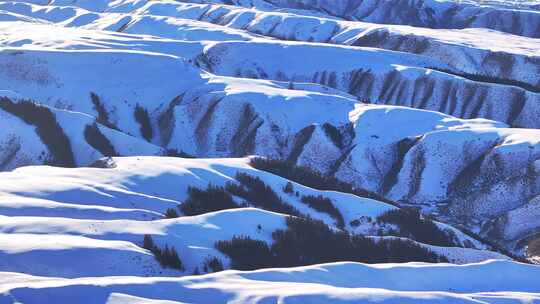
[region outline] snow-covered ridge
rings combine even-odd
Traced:
[[[121,30],[126,33],[145,33],[173,38],[178,31],[167,31],[159,26],[148,26],[152,22],[174,23],[174,20],[192,19],[225,26],[231,28],[238,29],[238,36],[245,31],[282,40],[303,41],[373,47],[422,54],[434,57],[454,67],[457,71],[475,74],[495,76],[508,79],[518,80],[536,86],[539,82],[534,64],[527,64],[538,61],[538,40],[508,35],[503,33],[474,28],[462,30],[451,30],[431,29],[406,26],[359,22],[351,22],[279,11],[259,11],[233,6],[202,4],[190,4],[168,1],[149,1],[134,10],[135,15]],[[96,21],[84,26],[88,28],[110,28],[109,22]],[[111,11],[124,11],[123,6],[111,8]],[[165,16],[165,20],[156,16]],[[250,39],[243,36],[241,40]],[[505,43],[510,39],[513,43]],[[142,30],[142,24],[147,24]]]
[[[400,24],[432,28],[464,28],[481,27],[514,34],[532,37],[539,37],[539,10],[533,6],[522,9],[516,9],[516,6],[508,8],[485,1],[423,0],[406,1],[394,0],[379,0],[361,1],[347,0],[336,3],[322,0],[264,0],[260,1],[224,0],[188,0],[184,2],[231,4],[265,10],[277,10],[285,8],[311,11],[324,15],[347,20],[364,21],[377,23]]]
[[[172,278],[111,277],[66,279],[31,276],[7,272],[0,273],[0,303],[39,303],[45,297],[52,302],[60,303],[76,299],[78,303],[199,303],[203,302],[222,303],[262,303],[278,301],[282,303],[360,303],[501,303],[534,303],[540,300],[537,281],[530,279],[539,276],[539,267],[502,261],[488,261],[482,263],[459,266],[447,264],[435,265],[417,263],[369,265],[354,263],[336,263],[284,269],[272,269],[249,272],[229,271],[196,277]]]
[[[445,31],[404,26],[391,26],[357,22],[348,22],[331,19],[281,12],[257,11],[230,6],[186,3],[162,0],[158,1],[114,1],[104,7],[83,1],[69,4],[81,7],[43,6],[17,2],[1,2],[0,8],[18,14],[25,14],[56,23],[62,26],[125,32],[135,34],[146,34],[186,41],[247,41],[260,40],[262,35],[280,39],[374,47],[424,55],[424,60],[414,63],[397,61],[392,64],[424,69],[433,68],[447,74],[423,72],[415,77],[396,69],[377,71],[360,58],[354,71],[355,79],[364,79],[364,87],[358,89],[354,83],[346,80],[333,83],[312,74],[300,75],[316,82],[337,86],[356,95],[359,99],[377,103],[405,105],[440,111],[463,118],[482,117],[507,122],[517,126],[537,127],[538,99],[538,40],[478,29],[454,30]],[[23,42],[60,48],[68,46],[41,39],[39,32],[47,32],[46,28],[14,29],[16,33],[34,33],[31,41],[24,37]],[[264,70],[268,63],[254,62],[261,68],[257,74],[252,71],[238,72],[245,77],[251,77],[298,81],[299,79],[283,79],[283,71],[277,76]],[[12,32],[6,41],[7,45],[18,46],[20,41]],[[89,41],[77,47],[105,46],[111,43]],[[500,108],[493,105],[493,98],[505,100],[508,104]],[[290,51],[283,55],[292,62],[299,60],[294,52]],[[398,86],[389,94],[383,94],[379,89],[386,86]],[[191,47],[180,56],[191,57],[195,49]],[[318,73],[332,74],[340,71],[324,69]],[[335,50],[335,58],[348,55]],[[169,52],[170,47],[162,46],[159,52]],[[441,65],[430,58],[434,58],[445,64]],[[453,96],[466,95],[464,99]],[[67,31],[63,36],[72,37]],[[71,41],[68,47],[75,47]]]
[[[345,42],[326,43],[322,38],[299,37],[291,40],[281,31],[290,30],[289,22],[299,22],[301,31],[348,26],[363,30],[368,24],[333,19],[313,14],[302,15],[305,10],[275,11],[270,6],[260,11],[224,5],[195,4],[172,1],[52,1],[0,2],[0,7],[19,22],[1,22],[0,78],[10,92],[52,107],[87,114],[77,124],[56,119],[73,149],[73,165],[87,165],[105,155],[160,155],[184,152],[199,157],[227,157],[254,154],[287,160],[342,179],[405,204],[414,204],[499,241],[506,246],[535,231],[540,225],[534,221],[510,228],[504,223],[535,213],[535,198],[538,194],[538,130],[511,129],[504,123],[531,128],[539,127],[540,95],[521,86],[473,80],[447,73],[462,47],[473,57],[466,70],[476,71],[484,60],[486,69],[498,69],[486,57],[502,52],[517,62],[533,58],[530,63],[515,65],[523,77],[515,75],[509,78],[536,83],[529,75],[540,75],[527,69],[539,69],[534,60],[538,40],[488,32],[483,42],[467,42],[486,31],[480,30],[447,31],[458,35],[445,37],[435,29],[418,30],[431,41],[444,41],[439,55],[415,54],[355,46]],[[25,128],[17,115],[5,112],[3,147],[0,158],[3,169],[48,162],[51,152],[31,125]],[[115,140],[104,134],[111,144],[90,149],[81,136],[92,123],[94,116],[102,133],[121,131],[125,137]],[[432,109],[456,116],[393,106],[360,105],[359,101]],[[416,29],[404,26],[382,26],[407,36]],[[505,48],[488,40],[502,37],[516,42]],[[495,119],[462,120],[454,117]],[[13,134],[24,128],[24,136]],[[306,53],[312,61],[305,63]]]
[[[516,262],[526,254],[540,254],[540,159],[540,14],[537,0],[515,5],[494,0],[360,0],[13,0],[0,3],[0,303],[166,303],[330,303],[540,303],[539,267]],[[320,264],[338,261],[377,263],[419,261],[434,263],[378,264],[342,263]],[[290,267],[241,272],[227,269],[258,269],[274,267]]]
[[[130,51],[128,46],[139,41],[135,37],[118,35],[126,41],[126,49],[113,52],[93,50],[78,51],[31,49],[20,51],[16,48],[5,51],[6,61],[11,65],[16,57],[27,70],[13,69],[5,75],[10,78],[19,77],[17,82],[7,81],[12,88],[29,95],[32,99],[96,116],[98,121],[140,138],[144,136],[141,122],[134,117],[138,108],[146,111],[147,139],[155,145],[143,144],[151,150],[139,149],[123,151],[120,144],[113,144],[119,155],[150,154],[164,154],[158,146],[199,156],[227,157],[254,154],[289,159],[300,165],[306,165],[322,172],[332,174],[365,188],[410,203],[450,203],[450,220],[458,219],[472,226],[527,204],[528,199],[537,195],[535,162],[538,158],[536,130],[506,129],[504,124],[479,119],[467,121],[432,112],[385,106],[358,105],[352,96],[322,86],[215,76],[202,72],[177,55],[202,48],[202,44],[169,44],[176,55],[154,53],[155,44],[138,44],[148,50]],[[229,42],[209,46],[204,57],[196,58],[220,72],[233,74],[237,57],[222,52],[240,51],[240,55],[264,46],[280,52],[284,47],[270,42],[250,43]],[[26,164],[40,164],[41,148],[27,157],[23,155],[13,158],[13,150],[4,150],[5,169]],[[471,182],[464,175],[472,164],[481,168],[474,186],[464,195],[458,184]],[[513,159],[516,151],[524,156],[508,162],[508,166],[495,177],[490,159],[505,158]],[[108,153],[88,155],[86,149],[73,152],[78,165],[86,165]],[[390,66],[381,62],[398,55],[389,53],[385,56],[369,50],[365,55],[380,60],[374,67],[380,70]],[[75,66],[92,72],[81,74],[79,79],[73,79],[70,69],[64,70],[70,62]],[[500,195],[506,191],[500,184],[520,189],[521,197]],[[446,149],[443,158],[429,157],[430,162],[425,162],[417,151],[427,151],[425,155],[439,155],[437,149]],[[384,135],[382,130],[391,125],[401,132]],[[498,198],[498,206],[485,205],[490,195]],[[333,128],[341,135],[342,141],[330,137],[328,131]],[[458,149],[451,148],[459,141],[466,142],[482,140],[474,145],[458,145]],[[89,116],[76,134],[82,134],[92,120]],[[406,140],[415,145],[401,151],[397,147]],[[266,71],[278,75],[281,69],[268,64]],[[166,75],[173,84],[146,75]],[[139,70],[126,80],[125,72],[135,66]],[[318,46],[322,57],[334,55],[322,46]],[[22,81],[29,70],[40,77]],[[472,214],[464,205],[471,202],[478,207]],[[218,58],[228,58],[227,65],[215,66]],[[331,81],[332,74],[319,73],[317,77]],[[530,168],[531,175],[519,175],[523,166]],[[537,228],[534,222],[521,233],[527,233]],[[309,45],[292,45],[288,48],[306,49]],[[104,73],[108,73],[109,78],[94,82]],[[81,137],[72,135],[74,148]],[[175,85],[177,74],[183,75],[182,81]],[[287,68],[305,70],[301,64]],[[447,174],[430,175],[443,169]],[[418,172],[418,165],[423,163],[425,170]],[[67,90],[52,89],[58,86],[71,88]],[[141,68],[133,62],[147,62]],[[74,128],[66,128],[65,133],[71,134]],[[453,136],[455,141],[447,142],[447,136]],[[24,136],[22,141],[36,142]],[[298,81],[311,81],[306,76]],[[344,49],[351,55],[355,51]],[[462,199],[467,194],[467,203]]]
[[[161,155],[165,153],[162,148],[152,145],[141,139],[133,137],[98,123],[94,117],[82,113],[46,107],[21,98],[9,91],[0,93],[0,121],[0,170],[10,170],[20,166],[45,163],[49,164],[66,166],[87,165],[108,154],[127,155]]]
[[[216,241],[228,241],[236,236],[245,236],[272,244],[272,233],[278,229],[286,229],[285,215],[253,208],[231,209],[193,216],[165,219],[163,214],[172,209],[181,214],[179,207],[187,201],[189,186],[205,190],[209,185],[222,186],[235,180],[237,173],[246,173],[260,178],[287,203],[304,215],[320,220],[331,226],[337,225],[334,219],[324,212],[318,211],[301,202],[303,196],[320,196],[330,199],[344,220],[344,228],[354,234],[367,235],[389,233],[377,217],[397,207],[378,201],[340,192],[315,190],[297,183],[291,183],[297,195],[286,194],[283,189],[289,181],[278,176],[249,167],[247,159],[191,159],[156,157],[113,158],[114,168],[84,168],[24,167],[11,172],[0,173],[2,199],[0,201],[0,271],[21,272],[36,275],[70,277],[124,275],[146,276],[159,275],[184,275],[203,270],[208,259],[216,257],[222,261],[225,268],[230,268],[229,258],[215,248]],[[487,250],[488,246],[453,228],[439,223],[438,228],[452,236],[454,247],[433,246],[416,242],[416,245],[436,253],[455,263],[467,263],[493,259],[510,259],[502,254]],[[176,249],[183,264],[183,271],[161,268],[149,251],[142,248],[145,235],[151,235],[158,247],[171,246]],[[78,256],[84,258],[86,263],[73,265],[63,263]],[[389,239],[374,235],[374,241]],[[234,197],[240,203],[246,203],[238,197]],[[21,237],[29,241],[21,244]]]
[[[288,87],[301,88],[296,82],[313,82],[326,84],[356,95],[358,99],[376,103],[404,104],[422,108],[436,109],[466,118],[479,116],[531,127],[536,126],[539,109],[538,95],[516,87],[478,83],[423,68],[417,66],[439,66],[442,70],[446,66],[437,61],[415,56],[402,58],[400,53],[386,52],[382,53],[364,49],[317,46],[306,44],[291,44],[286,46],[273,42],[229,42],[212,44],[203,49],[203,42],[186,42],[150,39],[134,36],[70,30],[62,30],[67,38],[52,42],[46,34],[49,30],[60,30],[48,26],[38,27],[21,24],[10,24],[6,29],[6,44],[11,47],[4,50],[6,63],[5,79],[12,91],[25,92],[26,97],[61,108],[65,107],[98,116],[89,96],[94,93],[100,98],[112,121],[121,129],[133,135],[139,134],[137,125],[129,125],[129,120],[121,115],[131,114],[138,103],[158,117],[175,97],[185,93],[188,86],[192,87],[204,83],[197,70],[186,66],[182,67],[182,59],[169,56],[190,58],[216,73],[225,75],[275,79],[289,82]],[[144,76],[158,71],[172,81],[177,73],[183,74],[183,83],[174,86],[162,81],[156,83]],[[238,53],[257,54],[263,52],[279,53],[292,60],[284,63],[275,63],[272,57],[238,57]],[[130,80],[126,80],[123,71],[133,60],[149,61]],[[310,53],[320,59],[308,70],[301,63],[300,56],[309,48]],[[31,32],[34,37],[32,45],[20,47],[20,40],[14,35],[19,29],[23,32]],[[324,63],[328,57],[342,58],[347,69],[337,69]],[[72,67],[65,66],[59,71],[57,61],[69,57],[86,59],[72,62]],[[71,70],[83,70],[96,71],[75,79],[67,76]],[[110,76],[108,81],[90,82],[101,74],[101,69],[107,69]],[[42,77],[29,79],[24,78],[30,71]],[[356,59],[355,67],[347,66],[350,59]],[[154,89],[140,90],[139,83],[146,83],[145,87]],[[58,90],[58,86],[68,86],[70,90]],[[86,34],[97,35],[94,39],[87,39]],[[126,57],[121,61],[116,60],[118,56]],[[226,64],[217,58],[227,59]],[[18,63],[12,62],[15,57]],[[73,53],[73,49],[81,50]]]

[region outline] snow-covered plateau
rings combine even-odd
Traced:
[[[0,304],[36,303],[540,303],[540,204],[540,1],[489,0],[0,0]]]

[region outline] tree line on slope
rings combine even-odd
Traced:
[[[235,177],[239,183],[228,182],[224,187],[211,185],[205,190],[192,187],[188,187],[188,198],[177,208],[184,214],[190,216],[198,215],[223,210],[254,206],[266,210],[298,217],[306,218],[310,215],[303,214],[285,200],[259,178],[245,173],[237,173]],[[375,219],[377,223],[382,226],[386,224],[394,224],[397,228],[383,232],[387,235],[406,237],[427,244],[446,247],[461,246],[456,236],[452,231],[441,228],[431,220],[423,217],[418,210],[411,208],[389,210]],[[337,229],[345,229],[345,221],[339,209],[333,204],[332,200],[324,196],[302,195],[295,191],[292,183],[288,182],[283,189],[285,193],[299,197],[300,202],[319,212],[325,213],[335,220]],[[168,209],[164,216],[168,218],[174,218],[179,216],[176,209]],[[239,204],[234,201],[233,195],[245,200],[244,203]]]
[[[270,245],[263,241],[240,235],[234,237],[230,240],[216,242],[214,247],[231,258],[231,268],[241,270],[252,270],[271,267],[293,267],[332,262],[349,261],[367,263],[396,263],[416,261],[421,262],[449,262],[446,258],[435,253],[409,240],[395,239],[375,239],[357,235],[352,235],[344,231],[332,229],[321,221],[309,218],[289,217],[286,220],[287,229],[276,230],[272,233],[273,243]]]
[[[198,215],[216,211],[246,207],[250,205],[267,210],[290,215],[306,217],[296,209],[283,200],[273,189],[265,184],[260,178],[243,173],[238,173],[235,177],[239,182],[239,184],[228,182],[224,188],[210,184],[206,190],[193,187],[188,187],[188,198],[177,208],[184,214],[190,216]],[[336,226],[341,229],[345,229],[345,222],[343,217],[339,210],[335,207],[330,199],[322,196],[302,195],[300,201],[315,210],[321,212],[326,213],[336,221]],[[174,209],[170,208],[165,213],[165,218],[175,218],[179,216],[178,212]],[[290,194],[294,194],[292,183],[289,182],[284,188],[284,192]],[[233,201],[232,194],[245,200],[245,204],[238,204]]]
[[[46,159],[46,164],[64,167],[75,167],[76,164],[70,141],[59,124],[54,113],[47,107],[40,105],[29,100],[22,100],[15,102],[6,97],[0,97],[0,109],[18,117],[26,123],[36,127],[36,133],[50,152],[50,159]]]
[[[402,208],[390,210],[377,217],[376,221],[381,224],[386,223],[394,224],[398,227],[398,231],[389,231],[387,234],[407,237],[423,243],[439,246],[448,247],[456,246],[457,242],[455,232],[448,230],[444,230],[438,227],[437,224],[430,220],[422,217],[419,211],[413,208]]]
[[[150,235],[145,235],[143,242],[143,248],[147,249],[147,250],[151,251],[156,259],[163,267],[176,269],[184,272],[184,267],[182,261],[181,261],[175,248],[167,245],[162,249],[157,246]]]
[[[340,180],[332,176],[324,175],[306,167],[296,166],[286,161],[276,159],[259,157],[250,158],[250,165],[254,168],[271,173],[312,188],[320,190],[329,190],[353,194],[358,196],[372,199],[384,202],[395,206],[399,205],[395,202],[385,198],[377,193],[364,189],[356,187],[349,183]]]

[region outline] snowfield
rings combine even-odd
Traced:
[[[228,271],[196,277],[171,278],[112,277],[67,279],[32,276],[2,272],[4,284],[0,285],[0,303],[37,303],[46,296],[48,301],[59,303],[75,301],[79,303],[264,303],[272,302],[289,303],[493,303],[534,303],[540,300],[537,281],[530,280],[539,274],[540,267],[501,261],[487,261],[482,263],[459,266],[448,264],[431,265],[419,263],[370,265],[354,263],[338,263],[286,269],[270,269],[251,272]]]
[[[206,258],[217,256],[225,262],[229,259],[213,247],[216,242],[241,235],[272,243],[272,231],[285,228],[285,215],[253,208],[241,208],[173,219],[161,219],[169,207],[175,209],[186,200],[188,187],[206,188],[209,184],[219,186],[235,180],[236,173],[243,172],[259,177],[299,211],[332,226],[337,225],[331,217],[300,202],[298,197],[285,194],[282,189],[288,181],[278,176],[251,168],[247,159],[190,159],[155,157],[134,157],[130,158],[114,158],[115,168],[91,168],[69,169],[46,167],[26,167],[0,174],[0,191],[5,202],[0,209],[0,252],[3,256],[0,269],[14,272],[25,264],[23,272],[43,276],[73,277],[77,276],[179,274],[174,271],[162,271],[151,259],[147,251],[141,248],[145,235],[152,235],[156,244],[174,246],[178,251],[188,274],[202,267]],[[294,183],[294,189],[301,195],[320,195],[330,198],[345,220],[347,231],[369,235],[378,229],[376,217],[396,207],[374,200],[334,191],[320,191]],[[425,244],[420,245],[444,256],[453,262],[462,264],[490,259],[509,259],[502,254],[486,250],[487,246],[451,227],[439,223],[441,229],[452,230],[456,238],[456,247],[442,247]],[[52,266],[65,260],[88,255],[82,265]],[[371,224],[355,226],[350,223],[357,219],[370,219]],[[20,244],[21,237],[28,239],[28,243]],[[110,252],[118,252],[119,258]]]
[[[529,263],[540,261],[540,1],[455,0],[0,0],[0,303],[66,303],[540,303],[540,267]]]

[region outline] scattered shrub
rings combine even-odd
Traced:
[[[110,157],[119,156],[114,147],[110,142],[108,138],[103,135],[96,123],[91,124],[93,125],[86,125],[84,132],[84,136],[87,143],[95,149],[99,151],[102,155]]]
[[[341,181],[334,177],[330,176],[325,176],[306,167],[299,167],[285,161],[259,157],[255,157],[250,160],[250,165],[255,168],[261,170],[266,171],[315,189],[336,191],[353,194],[359,196],[373,199],[397,206],[399,205],[395,202],[387,199],[376,193],[363,189],[354,187],[352,184]]]
[[[343,217],[339,210],[334,206],[331,200],[320,195],[318,196],[313,196],[310,195],[306,196],[302,196],[301,201],[317,211],[326,213],[330,215],[337,223],[337,227],[343,229],[345,226],[345,222]]]
[[[178,218],[179,216],[178,212],[174,209],[171,208],[167,209],[164,215],[165,217],[170,219],[173,218]]]
[[[172,268],[177,270],[184,271],[183,265],[174,247],[169,247],[166,244],[164,249],[161,249],[157,246],[155,244],[151,236],[145,234],[143,242],[143,248],[147,249],[153,253],[157,261],[164,267]]]
[[[39,105],[31,101],[27,100],[16,102],[11,101],[8,97],[0,97],[0,108],[5,111],[18,117],[26,123],[36,127],[36,133],[49,150],[51,155],[51,159],[47,160],[48,164],[56,166],[69,167],[74,167],[76,165],[70,141],[59,124],[54,113],[47,107]]]
[[[291,182],[287,182],[286,186],[283,189],[284,192],[289,194],[293,194],[294,192],[294,187],[292,183]]]
[[[301,216],[300,212],[290,205],[286,203],[268,186],[258,177],[256,177],[243,173],[237,173],[235,177],[240,183],[240,185],[232,183],[227,183],[226,190],[233,194],[242,198],[253,205],[254,205],[263,209],[276,212],[290,215]]]
[[[179,207],[183,214],[191,216],[194,215],[198,215],[221,210],[238,208],[239,206],[235,204],[230,194],[222,187],[210,185],[205,191],[197,188],[191,187],[188,188],[188,199],[181,205]]]
[[[97,122],[110,128],[112,128],[118,130],[118,129],[110,120],[109,114],[101,100],[97,94],[91,91],[90,95],[92,104],[94,105],[94,108],[98,114],[96,120]]]
[[[176,149],[166,149],[164,155],[165,156],[171,157],[188,158],[194,158],[196,157],[192,155],[184,152],[183,151],[179,151]]]
[[[136,120],[140,125],[140,130],[141,134],[145,140],[150,142],[153,136],[152,128],[150,118],[147,110],[138,104],[137,104],[135,108],[134,115]]]
[[[93,168],[108,169],[115,168],[117,167],[117,163],[110,157],[106,157],[97,160],[89,165],[87,166]]]

